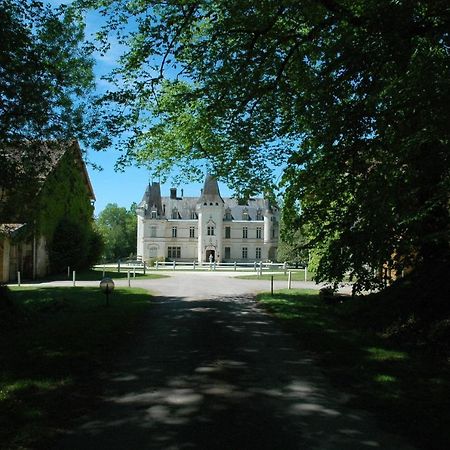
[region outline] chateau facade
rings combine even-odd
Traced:
[[[184,197],[181,189],[181,196],[177,196],[177,189],[171,188],[169,197],[162,197],[159,183],[153,183],[149,185],[137,209],[137,257],[145,261],[158,258],[173,261],[196,261],[201,264],[213,261],[220,262],[247,262],[275,260],[279,234],[279,213],[276,207],[272,206],[266,198],[250,198],[246,204],[241,204],[234,198],[222,198],[219,191],[218,183],[214,177],[207,175],[200,197]]]

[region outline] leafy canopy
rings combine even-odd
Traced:
[[[287,240],[299,229],[308,236],[308,246],[321,256],[317,278],[340,282],[348,269],[357,280],[356,289],[376,286],[375,270],[386,261],[400,269],[414,256],[416,267],[428,261],[443,262],[448,258],[449,210],[449,144],[448,107],[450,102],[449,55],[450,8],[446,0],[281,0],[170,0],[166,2],[146,0],[78,0],[81,8],[98,8],[107,19],[107,26],[97,34],[106,51],[110,35],[129,46],[109,80],[115,85],[102,100],[108,112],[107,133],[125,134],[127,158],[150,164],[158,173],[176,166],[196,170],[199,159],[208,158],[217,174],[242,189],[244,196],[271,185],[274,165],[283,167],[284,211]]]
[[[129,210],[123,207],[119,207],[116,203],[108,203],[99,215],[96,221],[97,230],[102,236],[104,245],[103,252],[103,256],[108,261],[114,261],[121,258],[125,258],[136,254],[137,242],[137,227],[136,204],[133,203]]]
[[[89,114],[87,106],[89,94],[94,86],[93,61],[90,55],[92,49],[83,43],[84,26],[80,16],[72,10],[55,10],[39,1],[27,0],[0,0],[0,164],[2,171],[0,182],[0,201],[5,193],[19,184],[26,185],[33,181],[44,171],[51,159],[41,144],[45,141],[60,142],[75,139],[87,141],[90,136],[91,127],[86,126]]]

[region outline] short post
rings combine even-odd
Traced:
[[[274,277],[275,276],[271,275],[271,295],[273,298],[273,285]]]
[[[73,287],[77,286],[76,285],[76,272],[74,269],[73,274]]]
[[[236,267],[237,265],[235,260],[234,265],[234,271],[236,271]]]
[[[286,275],[287,271],[287,263],[285,262],[284,261],[283,266],[284,275]]]
[[[133,278],[137,277],[136,276],[136,266],[134,266],[133,269]]]
[[[254,265],[254,270],[256,273],[257,269],[257,263],[255,260]]]
[[[143,265],[143,275],[146,275],[146,264],[144,260]]]
[[[105,278],[105,263],[103,266],[103,277],[101,278]]]
[[[176,266],[176,262],[174,259],[173,264],[173,271],[175,271]]]
[[[132,286],[131,285],[130,276],[130,270],[128,269],[127,273],[128,287]]]
[[[304,276],[305,275],[304,279],[306,283],[307,280],[307,275],[308,277],[307,270],[307,266],[305,266],[304,272],[305,272]]]
[[[259,266],[259,276],[262,276],[262,266],[263,268],[262,264],[262,261],[260,261]]]
[[[114,283],[112,279],[110,278],[103,278],[100,283],[100,287],[103,292],[105,293],[106,297],[106,306],[109,306],[109,297],[110,293],[112,293],[114,289]]]
[[[68,266],[67,269],[67,278],[70,279],[70,266]]]
[[[20,288],[21,284],[21,272],[19,271],[17,273],[17,277],[18,285]]]
[[[160,261],[156,260],[155,265],[155,269],[158,270],[159,262]]]
[[[118,269],[117,270],[119,274],[120,272],[120,258],[118,261]]]
[[[194,259],[193,264],[193,269],[194,271],[196,267],[196,263]]]
[[[291,288],[292,272],[290,270],[288,273],[288,289],[292,289]]]

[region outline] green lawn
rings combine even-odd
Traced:
[[[278,273],[271,275],[264,273],[260,276],[254,273],[243,276],[235,277],[238,279],[243,279],[252,280],[256,279],[265,280],[270,280],[272,275],[275,281],[288,281],[288,275],[283,272]],[[291,280],[294,281],[305,281],[304,273],[303,269],[299,271],[292,271]],[[308,272],[307,277],[307,281],[313,281],[314,274]]]
[[[100,281],[103,277],[103,270],[99,269],[92,269],[79,272],[80,273],[76,272],[76,281]],[[128,269],[123,267],[119,273],[117,270],[105,270],[105,277],[109,277],[113,279],[122,279],[128,277]],[[168,276],[152,272],[151,274],[147,269],[147,273],[144,275],[141,273],[135,272],[135,278],[144,279],[151,279],[164,278]],[[72,280],[72,272],[69,278],[67,277],[67,273],[63,273],[65,274],[52,275],[46,278],[49,281]],[[130,270],[130,277],[133,278],[133,272],[134,271]]]
[[[116,289],[110,299],[110,307],[105,307],[105,298],[98,288],[13,288],[10,303],[1,305],[0,338],[0,447],[13,449],[48,448],[59,429],[94,406],[101,391],[100,374],[111,366],[115,356],[130,343],[131,335],[150,306],[150,295],[142,289]]]
[[[345,301],[334,305],[328,305],[320,300],[316,291],[308,290],[286,290],[276,292],[272,298],[269,294],[261,294],[258,300],[298,337],[299,347],[313,353],[332,383],[342,390],[352,394],[351,406],[368,409],[376,414],[382,426],[389,431],[403,434],[413,444],[419,448],[430,450],[440,450],[448,447],[450,439],[450,371],[448,360],[428,349],[396,343],[382,334],[367,329],[370,325],[358,313],[358,299]]]

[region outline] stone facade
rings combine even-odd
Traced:
[[[146,261],[154,259],[207,263],[211,261],[222,262],[247,262],[275,260],[279,234],[279,213],[277,208],[270,204],[268,200],[263,198],[251,198],[243,205],[234,198],[221,198],[216,178],[207,175],[200,197],[191,197],[177,196],[177,190],[172,188],[169,197],[162,197],[159,183],[153,183],[149,185],[137,209],[137,257]]]

